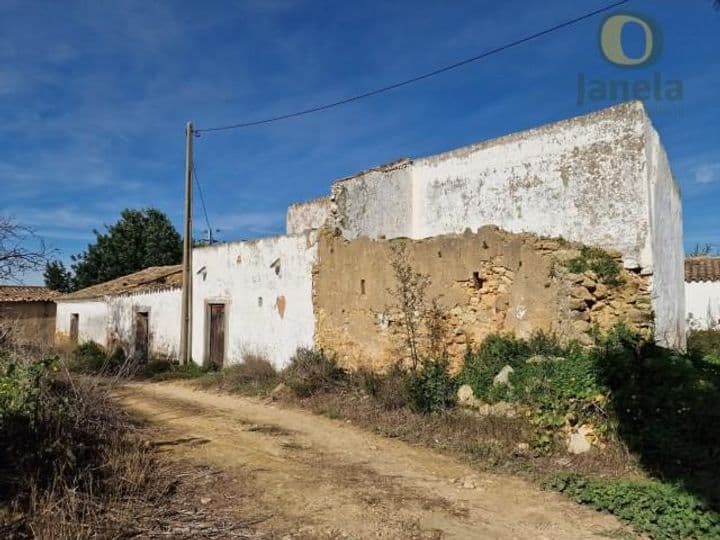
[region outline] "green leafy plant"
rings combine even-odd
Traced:
[[[449,364],[447,358],[431,359],[422,360],[420,369],[409,372],[407,380],[407,390],[410,407],[414,410],[427,413],[441,411],[453,407],[456,402],[457,383],[451,376],[449,372]]]
[[[595,272],[600,280],[605,284],[611,286],[620,286],[624,281],[621,275],[621,268],[619,264],[613,257],[603,250],[598,248],[583,246],[579,256],[566,262],[566,267],[570,272],[579,274],[589,270]]]
[[[589,505],[599,510],[610,512],[629,523],[637,530],[649,534],[652,538],[661,539],[692,538],[707,539],[720,537],[720,514],[710,508],[703,500],[681,488],[656,481],[588,479],[575,474],[559,474],[545,483],[546,488],[561,492],[577,502]]]
[[[67,365],[69,370],[76,373],[91,374],[96,374],[101,372],[105,366],[107,358],[107,354],[104,348],[94,341],[88,341],[77,346],[72,353]]]

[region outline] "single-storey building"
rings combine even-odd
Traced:
[[[45,287],[37,286],[13,285],[0,285],[0,339],[10,344],[20,346],[47,347],[52,346],[55,327],[56,307],[54,300],[59,294]]]
[[[335,353],[348,365],[381,367],[404,357],[388,290],[394,284],[389,259],[399,238],[407,244],[406,260],[431,279],[430,292],[446,305],[448,327],[447,346],[454,359],[492,332],[513,332],[524,337],[538,328],[576,339],[586,338],[595,324],[604,329],[622,320],[653,335],[661,346],[685,348],[685,299],[683,279],[682,215],[679,191],[660,140],[641,102],[634,102],[424,158],[400,160],[332,183],[329,196],[289,207],[285,235],[193,248],[192,357],[195,362],[223,365],[242,361],[244,354],[264,355],[278,368],[284,367],[298,347],[317,347]],[[143,329],[148,328],[147,350],[154,354],[178,354],[180,321],[180,267],[150,269],[63,297],[58,303],[58,333],[76,342],[92,339],[106,345],[117,341],[132,351],[144,346]],[[592,271],[581,277],[569,275],[562,261],[578,255],[579,244],[603,249],[622,269],[622,287],[606,287]]]
[[[143,357],[154,356],[177,357],[179,344],[182,271],[180,264],[175,266],[151,267],[138,272],[61,296],[56,299],[57,307],[56,342],[60,345],[71,345],[93,341],[110,350],[120,346],[128,356],[133,355]]]
[[[695,330],[720,329],[720,257],[690,257],[685,260],[685,287],[687,318],[688,329]]]

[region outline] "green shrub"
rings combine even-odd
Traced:
[[[457,384],[448,371],[449,364],[446,358],[436,360],[430,359],[422,360],[420,369],[408,372],[407,381],[407,392],[410,408],[416,411],[427,413],[445,410],[454,406],[457,399]]]
[[[560,474],[546,483],[546,487],[563,493],[577,502],[590,505],[598,510],[610,512],[629,523],[636,529],[657,539],[694,538],[720,538],[720,514],[712,510],[698,497],[678,487],[656,481],[624,480],[592,480],[573,474]]]
[[[303,348],[299,348],[282,374],[282,380],[295,394],[301,397],[308,397],[319,392],[328,391],[337,386],[345,377],[345,372],[338,366],[335,358],[327,357],[320,351]]]
[[[702,330],[700,331],[694,331],[689,333],[687,342],[688,352],[691,357],[715,364],[720,366],[720,330]]]
[[[410,400],[409,391],[409,372],[400,365],[396,363],[385,373],[381,374],[369,370],[363,369],[359,370],[353,374],[354,381],[369,395],[373,397],[386,410],[393,410],[400,409],[408,405]]]
[[[187,364],[178,364],[168,359],[152,359],[145,364],[141,370],[141,374],[154,380],[159,381],[179,379],[190,379],[200,377],[207,373],[207,370],[191,361]]]
[[[621,275],[621,268],[618,262],[606,252],[602,249],[583,246],[579,256],[566,262],[566,267],[570,272],[579,274],[589,270],[595,272],[602,283],[611,286],[620,286],[624,281]]]
[[[67,367],[71,372],[86,374],[96,374],[101,372],[106,366],[107,354],[104,348],[94,341],[88,341],[77,346],[72,353]]]

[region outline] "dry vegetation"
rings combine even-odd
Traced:
[[[150,442],[155,434],[125,415],[111,396],[112,380],[69,375],[58,358],[33,362],[15,354],[2,353],[0,360],[0,442],[3,458],[0,464],[0,537],[5,538],[197,538],[255,537],[249,524],[231,506],[206,508],[199,506],[194,494],[206,484],[217,483],[212,471],[166,459],[162,454],[162,447]]]

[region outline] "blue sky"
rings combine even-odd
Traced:
[[[253,0],[201,2],[40,2],[2,0],[0,13],[0,212],[34,228],[65,262],[93,239],[92,229],[114,222],[123,207],[157,206],[181,228],[185,122],[191,120],[200,128],[272,116],[334,100],[389,84],[504,44],[613,2],[556,0],[343,2],[312,0]],[[211,223],[224,241],[283,232],[287,204],[327,194],[332,180],[400,157],[422,156],[609,106],[612,101],[577,102],[577,79],[641,79],[682,80],[684,96],[680,101],[648,100],[646,104],[666,148],[683,195],[686,248],[708,242],[720,249],[719,211],[720,199],[720,58],[718,54],[720,15],[707,0],[634,0],[617,11],[632,11],[651,17],[663,32],[663,52],[649,68],[621,69],[603,59],[597,42],[602,15],[436,78],[317,115],[239,131],[205,134],[195,140],[197,171],[205,193]],[[640,34],[629,28],[625,36],[628,53],[638,49]],[[197,205],[196,236],[205,228]],[[24,278],[31,283],[42,279],[36,274]]]

